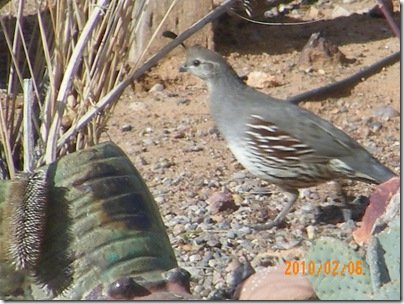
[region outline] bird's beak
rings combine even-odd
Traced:
[[[180,65],[179,71],[182,72],[186,72],[187,70],[187,65],[184,63],[181,67]]]

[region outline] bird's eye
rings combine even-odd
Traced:
[[[194,66],[198,66],[202,63],[198,60],[194,60],[193,63]]]

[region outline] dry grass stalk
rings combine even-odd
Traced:
[[[40,3],[26,0],[18,3],[15,25],[0,18],[1,27],[9,50],[12,64],[9,70],[8,90],[0,108],[0,138],[2,142],[0,149],[0,156],[5,159],[11,176],[23,167],[23,157],[19,151],[23,150],[23,120],[22,101],[18,97],[25,78],[32,78],[35,100],[32,118],[35,129],[35,148],[36,157],[33,168],[53,161],[59,156],[97,143],[105,125],[109,114],[120,94],[110,94],[110,99],[105,103],[103,111],[96,108],[96,103],[129,76],[126,65],[126,53],[132,42],[129,38],[138,20],[131,20],[134,1],[107,0],[89,1],[69,1],[63,0],[47,1],[45,11]],[[33,23],[27,26],[37,28],[35,35],[23,31],[22,13],[27,2],[34,3],[36,11],[31,11]],[[86,117],[85,122],[77,125],[82,117]],[[63,144],[57,144],[65,133]]]
[[[15,171],[22,170],[23,161],[19,151],[23,149],[22,139],[23,135],[21,103],[17,97],[18,89],[22,87],[24,78],[32,78],[35,99],[32,118],[35,131],[35,157],[32,169],[51,162],[63,155],[96,144],[105,126],[110,113],[124,89],[154,65],[157,61],[204,25],[220,15],[238,0],[228,0],[159,51],[140,67],[141,58],[134,67],[128,69],[127,56],[140,23],[144,22],[143,13],[148,4],[149,0],[111,0],[85,1],[47,0],[45,11],[37,0],[36,4],[35,21],[37,31],[28,35],[22,30],[21,19],[16,19],[14,42],[7,33],[11,31],[0,17],[1,28],[5,35],[12,59],[12,70],[16,76],[11,75],[9,90],[0,110],[0,137],[3,144],[0,148],[0,156],[7,160],[9,175],[13,176]],[[178,0],[173,0],[171,5],[156,32],[156,34],[172,8]],[[20,1],[18,10],[23,11],[24,1]],[[16,43],[22,43],[22,48],[17,48]],[[19,59],[21,55],[27,63]]]

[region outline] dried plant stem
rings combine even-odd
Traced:
[[[13,178],[15,175],[15,168],[12,156],[11,145],[8,132],[3,109],[3,105],[1,103],[0,106],[0,136],[2,144],[2,148],[4,149],[4,152],[7,164],[10,177]]]
[[[0,138],[4,143],[0,149],[6,159],[11,176],[17,169],[34,170],[45,163],[49,164],[62,155],[97,143],[111,111],[125,88],[151,68],[164,56],[205,25],[220,16],[239,0],[227,0],[163,48],[139,68],[148,49],[178,2],[178,0],[170,0],[170,6],[134,66],[128,71],[128,51],[140,29],[139,24],[145,20],[147,0],[98,0],[71,1],[61,0],[47,1],[45,6],[42,1],[36,1],[37,19],[27,19],[34,23],[23,26],[22,14],[26,1],[20,1],[13,36],[6,27],[4,19],[0,19],[1,26],[9,49],[12,65],[9,78],[9,91],[0,111]],[[35,98],[29,103],[25,102],[24,113],[21,109],[21,102],[17,100],[18,91],[23,85],[24,77],[32,79],[33,93],[31,89],[24,89],[26,93]],[[30,153],[34,152],[39,153],[37,162],[32,161]]]
[[[189,37],[208,23],[213,21],[229,9],[237,0],[228,0],[201,19],[180,35],[165,46],[138,69],[133,71],[130,75],[115,87],[97,103],[94,107],[90,109],[80,118],[78,122],[62,135],[57,144],[57,149],[59,149],[75,134],[88,123],[89,123],[91,119],[101,111],[109,104],[118,98],[127,86],[133,83],[133,81],[140,77],[148,70],[152,67],[163,57]]]
[[[61,137],[58,142],[57,149],[59,149],[75,134],[82,128],[97,114],[101,111],[110,103],[118,98],[122,93],[126,87],[132,83],[132,78],[127,78],[115,87],[96,104],[83,115],[76,124],[65,133]]]
[[[8,87],[8,95],[13,94],[15,89],[14,81],[15,73],[18,68],[18,62],[20,50],[20,42],[21,40],[19,35],[18,34],[18,27],[17,24],[14,30],[14,37],[12,47],[10,50],[12,54],[15,57],[12,57],[13,61],[14,64],[11,66],[10,71]],[[21,0],[19,4],[17,15],[17,22],[18,24],[21,19],[23,14],[24,0]],[[18,70],[17,74],[21,84],[22,84],[23,80],[21,74]],[[6,43],[9,44],[9,42]]]
[[[24,79],[24,95],[23,118],[23,122],[24,126],[23,127],[24,133],[23,137],[24,163],[24,172],[31,172],[33,168],[34,139],[33,126],[32,122],[33,114],[33,81],[30,79]]]
[[[71,57],[65,72],[56,101],[56,112],[51,126],[46,145],[45,157],[44,158],[46,163],[51,163],[56,159],[57,143],[61,119],[63,115],[65,107],[66,99],[72,85],[73,77],[77,71],[86,44],[89,39],[91,34],[102,15],[105,6],[110,2],[106,0],[99,0],[83,30]]]

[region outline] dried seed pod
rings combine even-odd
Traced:
[[[10,259],[17,269],[25,269],[34,270],[40,257],[46,221],[47,197],[46,175],[44,171],[37,171],[32,173],[19,173],[11,183],[7,198],[5,202],[3,226],[8,254]]]

